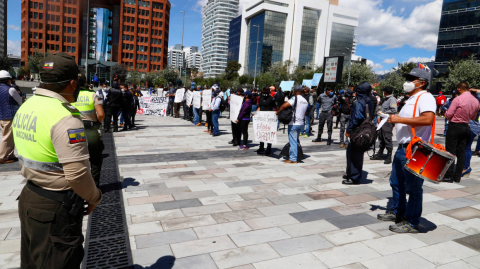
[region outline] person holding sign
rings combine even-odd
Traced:
[[[259,99],[258,107],[257,111],[274,111],[275,105],[276,105],[275,100],[270,94],[270,90],[268,87],[264,87]],[[257,151],[257,154],[268,156],[271,154],[272,143],[267,143],[267,149],[265,150],[264,142],[260,142],[260,147]]]
[[[248,150],[248,128],[250,121],[250,116],[252,108],[252,100],[251,100],[253,95],[252,92],[248,91],[246,92],[245,93],[245,101],[242,105],[240,112],[237,118],[236,122],[240,124],[240,133],[241,131],[239,138],[241,141],[241,135],[243,135],[243,142],[244,143],[239,146],[239,150]]]
[[[241,105],[243,102],[243,97],[244,91],[241,87],[236,90],[236,95],[234,94],[233,93],[230,97],[230,114],[231,118],[232,136],[232,141],[227,142],[235,147],[240,145],[240,127],[239,125],[236,121],[238,116],[239,110],[237,110],[238,103],[241,110]]]
[[[214,96],[209,112],[210,111],[212,115],[213,131],[211,134],[213,136],[220,136],[218,119],[220,115],[220,107],[221,101],[223,97],[223,93],[219,90],[216,90],[214,93],[215,98]]]

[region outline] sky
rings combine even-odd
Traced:
[[[381,74],[389,71],[399,63],[411,61],[416,62],[431,61],[435,59],[435,54],[441,10],[442,0],[340,0],[340,6],[359,10],[360,14],[359,26],[356,30],[356,38],[359,43],[356,54],[368,60],[368,64],[374,68],[375,72]],[[201,45],[201,28],[202,20],[201,11],[207,0],[171,0],[170,31],[169,46],[182,43],[182,36],[183,14],[179,11],[185,11],[185,26],[183,38],[183,43],[185,47]],[[21,35],[20,31],[21,19],[20,13],[21,1],[17,0],[9,0],[8,5],[8,52],[20,56],[20,43]],[[241,5],[250,0],[240,0]]]

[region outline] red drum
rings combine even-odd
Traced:
[[[433,182],[437,183],[441,182],[445,174],[450,166],[455,161],[455,156],[443,150],[439,150],[429,143],[424,142],[422,141],[415,144],[413,150],[412,159],[407,161],[405,165],[405,169],[419,177]]]

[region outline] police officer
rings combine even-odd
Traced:
[[[107,95],[105,99],[105,110],[106,114],[105,123],[105,132],[109,132],[112,119],[113,115],[113,125],[114,123],[113,130],[114,132],[118,132],[118,115],[123,105],[123,93],[120,89],[120,82],[118,78],[115,78],[112,85],[113,87],[107,91]]]
[[[380,146],[379,150],[375,155],[371,157],[371,160],[383,160],[383,154],[385,147],[387,150],[387,156],[383,164],[392,164],[392,155],[393,145],[392,141],[393,131],[394,124],[392,123],[386,122],[382,127],[379,132],[379,137]],[[383,104],[381,106],[381,112],[388,114],[397,114],[397,102],[396,98],[392,95],[393,91],[393,87],[386,87],[383,91],[385,96]],[[378,122],[379,123],[381,119],[379,117]]]
[[[75,102],[79,93],[78,68],[74,58],[63,52],[46,56],[40,66],[41,85],[37,87],[36,94],[20,107],[13,121],[14,138],[22,168],[22,175],[28,180],[19,197],[18,210],[21,226],[21,268],[79,268],[84,255],[83,246],[82,222],[84,214],[89,215],[101,200],[101,191],[96,187],[90,172],[89,157],[85,132],[79,111],[69,103]],[[89,204],[85,214],[83,207],[84,199]]]
[[[104,145],[99,133],[99,128],[101,127],[101,123],[105,117],[101,99],[95,92],[84,87],[86,82],[85,73],[82,69],[79,78],[79,83],[82,87],[81,88],[76,102],[71,104],[80,111],[81,117],[84,124],[85,132],[88,143],[88,149],[90,156],[89,160],[91,167],[91,172],[96,185],[99,186],[101,168],[103,161],[102,153],[104,148]]]
[[[327,122],[328,134],[328,138],[327,145],[331,145],[332,140],[331,139],[332,133],[333,117],[331,113],[333,107],[337,100],[337,98],[332,90],[332,89],[327,88],[325,93],[323,93],[319,96],[318,101],[320,104],[321,111],[319,119],[319,126],[317,138],[311,142],[320,142],[322,141],[321,137],[324,129],[325,122]]]

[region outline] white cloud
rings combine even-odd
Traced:
[[[8,26],[8,30],[9,29],[16,31],[20,31],[21,27],[16,25],[13,25],[9,24]]]
[[[396,59],[394,58],[390,58],[392,59],[385,59],[383,62],[383,63],[388,64],[392,64],[396,63]]]
[[[340,5],[346,7],[354,8],[360,11],[359,27],[355,30],[360,44],[368,46],[384,46],[388,49],[395,48],[400,48],[405,45],[409,45],[415,48],[423,49],[434,51],[437,43],[442,4],[442,0],[431,0],[427,3],[416,6],[411,13],[405,16],[395,15],[396,12],[394,8],[390,6],[386,9],[382,6],[383,2],[387,5],[390,1],[376,0],[341,0]]]
[[[374,71],[375,70],[380,70],[384,68],[384,66],[380,64],[376,63],[372,62],[374,61],[368,60],[367,61],[367,65],[372,67]]]
[[[419,62],[428,62],[435,61],[435,56],[431,56],[430,58],[426,57],[412,57],[405,62],[409,63],[407,62],[412,62],[416,63]]]
[[[21,41],[17,41],[7,40],[7,52],[8,54],[12,54],[16,56],[20,56],[21,54]]]

